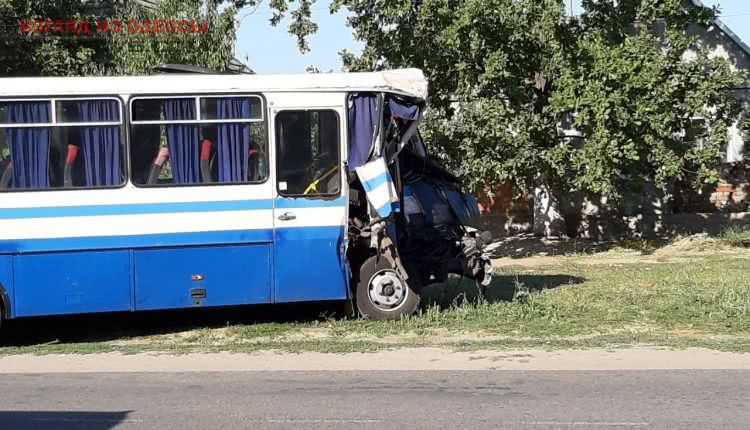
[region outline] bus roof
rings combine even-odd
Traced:
[[[235,91],[242,92],[251,92],[274,91],[282,92],[359,91],[388,92],[423,100],[427,98],[427,83],[421,69],[399,69],[378,72],[356,73],[329,73],[274,75],[216,75],[194,74],[169,74],[146,76],[111,77],[34,77],[0,78],[0,97],[104,95],[119,94],[202,93]]]

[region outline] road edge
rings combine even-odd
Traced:
[[[682,350],[671,350],[662,348],[639,347],[630,349],[549,351],[531,350],[454,352],[436,348],[397,349],[370,353],[329,354],[308,352],[296,354],[267,352],[255,353],[193,353],[178,355],[154,353],[130,354],[110,353],[79,355],[13,355],[0,358],[0,374],[96,372],[214,372],[237,371],[297,371],[424,370],[524,370],[557,371],[669,370],[711,369],[720,370],[750,370],[750,354],[733,353],[697,348]]]

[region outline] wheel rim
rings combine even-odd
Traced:
[[[368,285],[368,294],[370,302],[379,309],[385,311],[392,311],[398,309],[404,302],[409,294],[407,286],[397,273],[392,268],[379,271],[372,276]]]

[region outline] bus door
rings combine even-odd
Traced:
[[[327,98],[340,103],[332,107],[312,108],[300,106],[305,97],[315,97],[316,103],[327,97],[319,95],[279,100],[271,110],[275,152],[274,249],[274,302],[288,302],[343,299],[347,297],[348,275],[345,259],[347,212],[347,186],[342,168],[343,141],[345,143],[343,97],[337,94]],[[282,100],[286,103],[279,107]]]

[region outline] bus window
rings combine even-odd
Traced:
[[[268,177],[267,160],[267,140],[261,99],[256,96],[192,96],[167,98],[135,98],[131,106],[132,115],[130,155],[131,159],[132,180],[137,186],[169,185],[174,186],[225,183],[250,183],[263,181]]]
[[[289,196],[300,195],[337,195],[341,190],[339,123],[336,111],[327,110],[295,111],[297,110],[281,111],[276,117],[276,136],[278,156],[278,189],[280,194]]]
[[[96,188],[122,186],[124,182],[124,169],[121,127],[122,122],[120,100],[113,98],[100,99],[65,99],[0,101],[0,186],[0,190],[37,190],[61,188]]]

